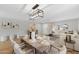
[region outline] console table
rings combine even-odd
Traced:
[[[68,41],[64,40],[65,41],[65,45],[66,47],[68,42],[68,44],[72,44],[73,45],[73,49],[75,49],[75,41],[74,40]]]

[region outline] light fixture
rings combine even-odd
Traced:
[[[30,19],[43,18],[44,16],[44,11],[42,9],[38,9],[39,5],[37,4],[32,8],[32,11],[29,15]]]
[[[35,7],[34,5],[32,9],[37,9],[35,8],[39,7],[39,4],[36,4]]]
[[[40,9],[36,9],[38,10],[33,10],[33,12],[29,15],[31,19],[32,18],[43,17],[44,17],[44,11]]]

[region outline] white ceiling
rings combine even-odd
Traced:
[[[52,5],[49,7],[44,9],[46,12],[46,18],[44,19],[49,19],[50,21],[54,21],[67,20],[75,18],[73,19],[78,18],[79,18],[79,5],[73,4],[66,4],[64,5]]]
[[[46,22],[50,21],[48,22],[53,21],[51,22],[57,21],[66,20],[79,18],[79,5],[77,4],[53,4],[45,5],[47,4],[42,4],[42,6],[41,4],[39,8],[45,11],[43,12],[45,13],[44,16],[44,18],[37,20],[35,21],[37,21],[40,22],[38,21],[42,22]],[[0,18],[4,18],[8,19],[6,18],[11,19],[21,20],[24,21],[22,20],[26,21],[25,20],[29,21],[28,13],[30,13],[32,8],[35,4],[0,4]]]

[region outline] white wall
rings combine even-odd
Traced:
[[[28,20],[25,21],[12,19],[10,20],[11,19],[7,20],[5,19],[7,18],[0,20],[0,25],[2,21],[10,21],[14,23],[19,24],[19,29],[4,29],[0,28],[0,36],[12,35],[16,34],[20,35],[24,35],[27,34],[27,33],[29,22],[26,21]],[[79,20],[77,19],[72,19],[74,20],[69,20],[59,21],[55,23],[62,26],[64,24],[68,24],[69,26],[69,30],[72,30],[79,31]],[[49,25],[45,26],[47,25],[43,25],[47,23],[42,24],[44,23],[37,23],[37,25],[36,25],[39,33],[49,34],[47,33],[49,33],[47,28],[44,28],[48,26]]]
[[[27,29],[28,23],[27,21],[24,21],[12,19],[10,20],[11,19],[7,20],[2,20],[4,19],[0,20],[0,24],[3,22],[10,21],[8,22],[13,22],[14,24],[18,24],[19,26],[19,28],[18,29],[8,28],[4,29],[6,28],[1,28],[1,24],[0,27],[0,36],[2,36],[12,35],[16,34],[21,35],[25,35],[27,33]]]
[[[65,20],[57,22],[55,23],[57,24],[63,26],[61,25],[68,24],[69,28],[69,30],[79,31],[78,26],[79,28],[78,24],[79,26],[78,22],[79,24],[79,20],[77,19],[72,19],[68,20]]]

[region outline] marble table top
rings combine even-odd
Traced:
[[[23,38],[24,41],[25,41],[34,47],[38,50],[42,52],[46,52],[49,53],[51,44],[53,48],[57,49],[59,51],[60,50],[61,52],[63,46],[62,47],[58,45],[58,46],[54,44],[55,42],[50,40],[47,40],[42,37],[40,37],[40,38],[36,39],[36,41],[33,41],[32,39]],[[53,44],[54,44],[54,45]]]
[[[45,40],[46,41],[40,40],[33,41],[32,39],[22,39],[34,47],[41,52],[46,51],[50,46],[49,42]]]

